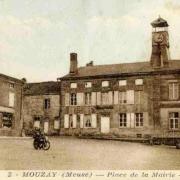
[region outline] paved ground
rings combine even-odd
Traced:
[[[60,170],[67,169],[86,170],[90,169],[97,170],[105,170],[112,169],[110,170],[127,169],[176,169],[180,170],[180,150],[175,149],[175,147],[163,146],[152,146],[141,144],[116,141],[90,140],[78,139],[70,137],[60,137],[56,138],[50,138],[51,143],[51,147],[49,151],[38,150],[34,150],[32,144],[32,139],[15,139],[11,138],[5,139],[0,138],[0,170],[6,170],[10,169],[14,170],[33,169],[53,169]]]

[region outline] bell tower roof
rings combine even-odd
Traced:
[[[159,16],[159,18],[155,20],[151,23],[152,27],[156,28],[157,27],[168,27],[169,26],[166,20],[165,20]]]

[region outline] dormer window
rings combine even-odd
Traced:
[[[143,79],[136,79],[135,81],[135,85],[143,85]]]
[[[102,81],[102,87],[108,87],[109,85],[109,81]]]
[[[70,86],[72,88],[77,88],[77,83],[71,83]]]
[[[126,86],[127,85],[127,81],[125,80],[119,80],[119,86]]]
[[[85,88],[91,88],[92,87],[92,83],[90,82],[86,82],[85,84]]]

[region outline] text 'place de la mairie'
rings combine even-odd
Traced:
[[[102,65],[94,65],[93,60],[82,67],[78,65],[78,58],[76,53],[70,53],[70,62],[69,73],[62,77],[57,77],[57,81],[53,81],[36,83],[27,83],[24,79],[20,80],[15,78],[0,74],[0,136],[15,136],[30,135],[34,127],[38,127],[42,129],[46,135],[50,135],[97,136],[103,135],[108,137],[129,138],[164,137],[180,137],[180,60],[173,60],[169,55],[170,46],[169,42],[168,25],[167,21],[160,17],[151,23],[152,29],[152,48],[151,55],[147,61],[141,62]]]

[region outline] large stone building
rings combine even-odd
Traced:
[[[169,56],[169,46],[168,23],[160,17],[151,23],[153,28],[152,37],[152,52],[150,61],[142,62],[118,64],[106,65],[94,65],[93,62],[88,63],[85,67],[78,67],[77,53],[70,53],[70,69],[69,74],[59,79],[61,82],[61,105],[60,110],[61,114],[61,125],[60,134],[81,134],[86,133],[97,134],[101,133],[106,134],[112,134],[121,137],[143,137],[147,135],[158,135],[163,136],[176,135],[180,135],[180,93],[179,89],[180,85],[180,60],[172,60]]]
[[[24,88],[23,112],[24,129],[26,134],[31,134],[32,130],[36,127],[40,128],[47,134],[51,135],[55,134],[59,134],[60,122],[59,116],[60,104],[60,98],[59,94],[60,88],[59,82],[55,82],[51,82],[31,83],[27,83]]]
[[[23,89],[23,81],[22,81],[18,79],[1,74],[0,75],[0,95],[1,93],[0,100],[0,135],[3,136],[20,136],[21,134],[23,122],[22,119],[22,101],[23,95],[22,97]]]

